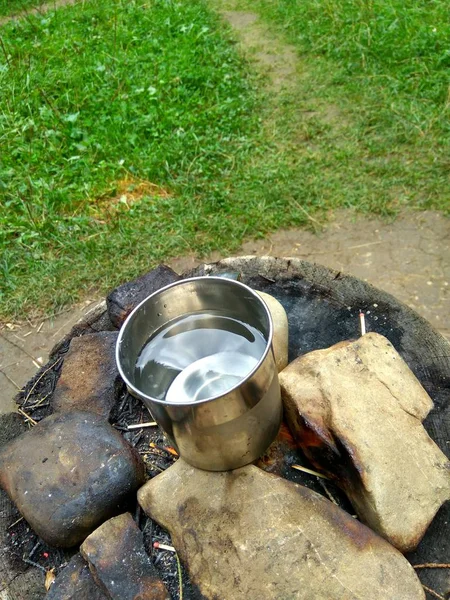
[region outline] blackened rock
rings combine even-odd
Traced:
[[[101,523],[118,512],[125,499],[143,483],[145,468],[137,452],[129,446],[122,436],[100,417],[91,413],[74,411],[62,414],[55,414],[43,420],[31,430],[6,445],[0,452],[0,484],[7,492],[21,513],[38,535],[52,546],[70,547],[83,540]]]
[[[88,334],[72,339],[69,350],[65,356],[61,374],[56,386],[52,399],[52,405],[55,412],[63,412],[75,410],[90,411],[107,419],[115,402],[117,389],[120,384],[120,379],[115,360],[115,345],[118,336],[118,332],[99,332],[101,333]]]
[[[88,565],[84,559],[78,554],[72,558],[68,564],[57,577],[46,596],[46,600],[108,600],[109,597],[98,587],[93,578]]]
[[[159,577],[155,568],[145,551],[142,533],[136,525],[128,512],[106,522],[97,529],[85,540],[80,549],[83,556],[89,563],[95,578],[108,592],[108,596],[113,600],[170,600],[166,587]]]
[[[50,353],[50,359],[57,357],[65,348],[73,338],[85,335],[86,334],[104,331],[114,331],[115,329],[114,325],[110,321],[106,305],[106,301],[103,301],[98,304],[80,319],[72,328],[68,334],[63,337],[60,341],[55,344]]]
[[[109,294],[107,298],[107,304],[110,320],[119,329],[127,317],[138,304],[151,294],[168,285],[181,279],[182,278],[169,267],[163,264],[141,277],[126,283],[118,287]]]
[[[1,415],[0,416],[0,448],[20,435],[24,433],[28,430],[23,418],[17,412],[13,412]]]

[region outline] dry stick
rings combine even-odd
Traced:
[[[34,404],[29,406],[28,409],[30,410],[34,410],[40,406],[41,406],[44,401],[51,395],[51,392],[44,396],[38,401]]]
[[[306,217],[321,228],[322,228],[322,224],[316,219],[309,214],[304,207],[301,206],[298,202],[294,202],[294,203],[306,216]]]
[[[329,480],[329,477],[310,469],[299,465],[292,465],[291,468],[316,476],[323,479]]]
[[[432,569],[433,568],[445,568],[450,569],[450,563],[445,564],[437,563],[423,563],[425,564],[413,565],[414,570],[415,569],[419,569],[428,568]]]
[[[157,541],[156,540],[153,544],[153,547],[156,549],[164,550],[176,553],[175,547],[160,543]]]
[[[361,336],[365,335],[366,333],[366,331],[365,316],[363,312],[360,312],[359,315],[360,320]]]
[[[128,425],[127,428],[129,430],[144,428],[149,427],[153,427],[157,426],[157,423],[155,422],[147,422],[145,423]]]
[[[336,500],[326,485],[324,481],[320,480],[319,481],[320,485],[321,485],[330,501],[332,501],[335,505],[339,506],[338,502]]]
[[[446,600],[443,596],[439,594],[430,588],[422,584],[423,589],[428,593],[433,596],[435,597],[439,600]]]
[[[59,357],[56,361],[41,374],[35,382],[28,393],[24,401],[23,406],[23,408],[26,404],[30,396],[34,390],[37,385],[42,379],[46,374],[49,371],[54,367],[55,367],[58,362],[62,360],[62,357]]]
[[[39,423],[36,421],[24,411],[20,408],[19,407],[18,412],[21,414],[34,425],[36,425]]]
[[[21,517],[18,519],[7,528],[9,529],[13,527],[25,518],[23,517]]]

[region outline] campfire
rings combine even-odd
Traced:
[[[255,558],[254,570],[268,590],[271,584],[269,563],[274,564],[286,580],[295,578],[298,558],[292,541],[299,533],[296,514],[281,500],[290,497],[291,506],[302,506],[302,513],[314,509],[310,522],[334,522],[351,533],[357,547],[370,543],[397,565],[399,598],[417,598],[414,574],[402,556],[377,536],[367,538],[356,516],[358,490],[343,479],[341,445],[333,453],[326,447],[328,434],[320,429],[326,417],[304,413],[304,420],[292,417],[298,407],[293,391],[313,368],[294,360],[346,340],[356,340],[367,328],[366,346],[377,332],[387,338],[400,353],[436,404],[423,424],[439,447],[448,453],[449,369],[449,344],[420,317],[388,295],[360,281],[301,261],[247,258],[231,259],[183,274],[182,278],[228,272],[240,273],[245,284],[276,297],[286,309],[289,322],[289,366],[280,376],[287,409],[278,437],[255,465],[227,473],[207,473],[188,466],[140,401],[129,394],[118,373],[113,353],[119,329],[132,309],[149,294],[181,277],[163,265],[138,280],[119,287],[54,347],[48,362],[18,395],[19,413],[3,418],[4,440],[12,440],[0,450],[0,482],[13,501],[2,492],[3,549],[2,591],[7,599],[45,598],[56,600],[70,597],[103,598],[133,598],[145,588],[148,598],[163,599],[229,598],[229,590],[235,588],[236,597],[255,598],[255,579],[244,570],[236,577],[236,566],[253,551],[251,539],[266,540]],[[404,537],[401,548],[419,576],[428,598],[445,598],[449,590],[447,568],[450,561],[449,508],[444,484],[439,481],[443,505],[415,550],[415,544]],[[338,563],[339,553],[333,558],[331,534],[327,534],[330,545],[317,549],[312,536],[310,550],[303,558],[313,569]],[[223,596],[214,588],[211,567],[218,558]],[[353,344],[337,351],[339,360],[361,350]],[[255,510],[249,511],[244,500],[247,493],[255,495]],[[280,482],[281,499],[272,502],[270,494],[277,494],[273,478]],[[357,561],[361,551],[348,546],[346,556]],[[337,505],[348,514],[331,518]],[[291,483],[303,485],[300,498]],[[285,598],[273,590],[267,598]],[[301,584],[314,590],[318,581]],[[275,551],[272,541],[285,540]],[[73,480],[66,479],[67,470],[75,474]],[[51,453],[58,447],[58,461]]]

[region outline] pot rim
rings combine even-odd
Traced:
[[[263,298],[254,290],[244,283],[224,277],[207,275],[202,276],[187,278],[172,283],[157,290],[148,296],[137,305],[128,316],[121,326],[116,344],[115,353],[116,362],[119,373],[126,385],[129,391],[145,402],[156,403],[167,407],[178,408],[190,406],[199,406],[225,397],[240,387],[245,382],[250,380],[259,369],[265,360],[272,348],[273,334],[273,320],[269,309]],[[165,400],[155,398],[146,394],[129,381],[123,370],[120,359],[120,349],[127,327],[141,307],[153,298],[170,289],[182,285],[193,282],[210,280],[212,284],[219,281],[221,285],[226,284],[239,287],[251,294],[261,303],[266,313],[269,325],[266,346],[264,352],[252,370],[239,382],[225,392],[199,401],[178,404],[170,403]]]

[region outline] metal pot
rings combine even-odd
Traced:
[[[281,421],[282,409],[278,376],[272,348],[273,325],[270,313],[264,301],[249,287],[239,282],[219,277],[198,277],[177,282],[159,290],[147,298],[136,307],[124,323],[119,334],[116,350],[116,358],[119,371],[130,393],[143,401],[153,417],[171,439],[182,458],[197,468],[214,471],[234,469],[252,462],[262,455],[277,435]],[[265,350],[253,370],[234,387],[225,393],[199,401],[182,404],[173,404],[147,395],[136,385],[135,368],[141,350],[150,338],[169,322],[185,315],[209,310],[238,319],[258,329],[266,341]]]

